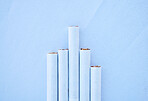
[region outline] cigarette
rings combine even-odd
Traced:
[[[57,101],[57,52],[51,52],[53,53],[48,53],[47,56],[47,101]]]
[[[91,101],[101,101],[101,66],[91,66]]]
[[[68,101],[68,49],[59,49],[58,52],[58,60],[59,74],[59,101]]]
[[[90,77],[90,71],[89,73],[90,65],[90,49],[87,48],[83,49],[85,48],[81,48],[80,53],[80,101],[89,101],[90,97],[89,94],[90,96],[90,81],[89,83]]]
[[[68,28],[69,46],[69,101],[79,101],[79,27],[77,26],[71,26]]]

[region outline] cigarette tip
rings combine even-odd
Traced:
[[[68,26],[71,27],[80,27],[76,25],[77,26]]]
[[[88,48],[81,48],[81,50],[91,50]]]
[[[90,66],[92,67],[96,67],[98,68],[102,67],[97,65],[95,66]]]
[[[51,53],[47,53],[50,54],[58,54],[58,52],[49,52]]]

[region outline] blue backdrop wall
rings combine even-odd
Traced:
[[[0,0],[0,101],[46,101],[46,54],[49,52],[56,51],[60,48],[68,48],[68,40],[67,27],[71,25],[80,25],[80,47],[87,47],[91,49],[91,65],[102,65],[102,101],[148,101],[148,31],[148,0]]]

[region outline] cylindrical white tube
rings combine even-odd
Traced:
[[[91,101],[101,101],[101,66],[91,66]]]
[[[57,101],[57,52],[51,52],[53,53],[49,53],[47,56],[47,101]]]
[[[59,75],[59,101],[68,101],[68,49],[61,49],[59,50],[58,51],[58,61]]]
[[[68,28],[69,42],[69,101],[79,101],[79,27],[77,26],[73,26]]]
[[[89,93],[90,95],[89,91],[90,93],[90,84],[89,80],[90,74],[89,76],[90,62],[90,49],[86,48],[88,49],[83,49],[83,47],[80,51],[80,101],[89,101],[90,100],[89,97],[90,99]]]

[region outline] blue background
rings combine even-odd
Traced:
[[[91,65],[102,65],[102,101],[148,101],[148,0],[0,0],[0,101],[46,101],[46,56],[48,52],[56,51],[60,48],[68,48],[68,40],[67,27],[71,25],[80,25],[80,47],[86,48],[86,47],[90,48],[92,53],[91,58]]]

